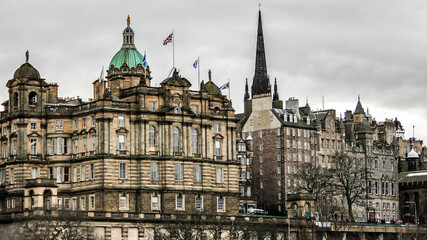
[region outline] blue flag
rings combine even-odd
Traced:
[[[224,90],[229,88],[229,82],[227,82],[227,83],[223,85],[220,87],[219,88],[220,90]]]
[[[196,68],[197,68],[198,64],[198,59],[193,63],[193,67]]]
[[[144,54],[142,64],[143,68],[146,68],[147,66],[146,55],[144,51]]]

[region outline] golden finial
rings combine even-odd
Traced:
[[[127,24],[129,27],[130,23],[130,16],[128,14],[127,20]]]

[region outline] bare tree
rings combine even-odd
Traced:
[[[315,207],[317,207],[317,201],[319,200],[319,196],[324,194],[327,188],[330,184],[330,182],[332,175],[328,169],[320,167],[314,162],[304,163],[300,169],[298,173],[298,177],[303,183],[299,185],[299,189],[306,192],[311,195],[312,195],[314,199]]]
[[[94,235],[93,227],[86,222],[83,217],[76,212],[72,211],[59,211],[51,213],[46,213],[42,215],[37,215],[33,216],[31,220],[26,223],[22,226],[24,239],[29,240],[54,240],[58,239],[69,240],[76,240],[97,239]]]
[[[354,222],[353,207],[354,204],[361,204],[365,197],[366,192],[367,188],[366,179],[370,174],[367,170],[364,159],[353,156],[343,153],[337,153],[333,159],[334,169],[333,169],[335,178],[332,182],[337,190],[342,196],[346,200],[348,209],[347,210],[350,221]]]

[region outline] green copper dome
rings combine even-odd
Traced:
[[[116,68],[120,68],[125,62],[129,68],[134,68],[139,64],[143,65],[143,55],[138,51],[134,48],[123,48],[117,52],[112,59],[110,63],[110,67],[113,66]]]

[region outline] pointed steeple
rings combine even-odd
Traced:
[[[273,101],[279,101],[279,95],[277,89],[277,81],[275,77],[274,88]]]
[[[245,91],[244,100],[248,100],[250,97],[248,87],[248,81],[246,77]]]
[[[365,112],[360,101],[360,95],[358,95],[358,100],[356,108],[353,114],[365,114]]]
[[[269,79],[267,72],[266,60],[264,43],[262,25],[261,14],[261,10],[259,10],[258,27],[257,40],[256,53],[255,74],[253,79],[252,92],[252,98],[257,95],[261,95],[263,96],[267,95],[271,95],[271,87]]]

